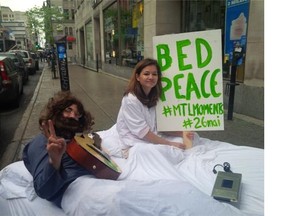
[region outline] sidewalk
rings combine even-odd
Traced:
[[[114,125],[116,121],[123,93],[127,83],[126,79],[110,75],[102,71],[96,72],[77,65],[68,65],[70,85],[70,90],[81,99],[87,110],[89,110],[95,119],[95,124],[92,128],[97,131],[107,129]],[[0,162],[0,169],[14,161],[21,159],[22,150],[25,144],[37,134],[39,133],[38,117],[41,110],[47,102],[50,97],[55,93],[61,89],[59,75],[57,79],[52,79],[52,74],[49,68],[45,65],[34,94],[30,102],[14,135],[12,142],[7,148]],[[256,119],[234,113],[233,120],[228,121],[225,114],[225,131],[216,131],[198,132],[200,136],[211,139],[227,142],[238,145],[245,145],[260,148],[264,148],[264,122]]]

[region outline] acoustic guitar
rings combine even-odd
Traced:
[[[107,179],[116,180],[121,173],[121,171],[117,164],[112,160],[108,154],[98,148],[94,144],[94,140],[89,137],[88,134],[84,134],[80,135],[76,135],[67,146],[66,151],[69,156],[73,159],[80,165],[85,168],[98,178],[103,179]]]

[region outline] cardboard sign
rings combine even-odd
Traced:
[[[185,131],[224,130],[223,84],[222,77],[222,57],[221,34],[221,30],[206,31],[157,36],[153,37],[153,51],[154,57],[158,62],[161,68],[162,74],[162,84],[163,86],[161,99],[158,103],[156,108],[157,114],[157,129],[160,131]]]

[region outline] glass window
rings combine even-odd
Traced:
[[[134,67],[137,62],[143,58],[144,52],[143,13],[143,1],[118,1],[119,5],[118,6],[117,1],[104,11],[104,22],[105,44],[105,62],[115,64],[132,67]]]
[[[93,42],[92,27],[92,23],[90,20],[90,22],[86,24],[85,28],[86,32],[86,39],[87,45],[86,43],[87,56],[87,60],[89,61],[93,60],[93,45],[92,47]]]
[[[224,32],[225,24],[225,0],[221,0],[215,1],[212,0],[208,1],[193,0],[189,0],[187,1],[183,1],[183,25],[182,27],[184,32],[189,32],[206,30],[213,29],[222,29]]]
[[[63,11],[64,15],[64,19],[69,20],[69,10],[68,9],[64,9]]]
[[[65,27],[65,35],[68,35],[68,27]]]
[[[72,20],[76,19],[75,18],[75,13],[74,9],[71,9]]]
[[[109,8],[104,11],[104,27],[105,53],[105,62],[112,63],[112,57],[114,62],[116,59],[116,51],[118,55],[118,41],[117,43],[118,34],[116,34],[117,22],[117,4],[116,2],[109,7]]]
[[[195,0],[186,0],[188,1],[183,1],[182,5],[183,10],[182,17],[182,31],[185,32],[201,31],[205,30],[220,29],[222,30],[222,53],[224,53],[224,42],[225,18],[226,4],[226,0],[217,0],[219,1],[211,0],[207,1]],[[223,64],[223,74],[225,78],[225,74],[229,73],[229,65]],[[224,56],[221,57],[224,59]]]
[[[69,27],[69,35],[71,35],[72,37],[73,33],[73,28],[71,27]]]
[[[73,49],[72,42],[68,42],[68,49],[71,50]]]

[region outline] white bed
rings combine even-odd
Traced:
[[[70,185],[64,195],[62,202],[62,210],[52,204],[36,196],[33,188],[32,177],[26,169],[22,161],[14,162],[0,171],[0,201],[1,215],[41,216],[50,215],[101,215],[114,216],[140,215],[189,216],[194,215],[198,216],[215,215],[228,216],[247,215],[256,216],[264,215],[264,150],[250,147],[238,146],[231,144],[197,137],[193,144],[193,148],[184,152],[171,148],[164,147],[160,145],[136,145],[130,153],[127,160],[118,157],[120,153],[118,146],[118,135],[114,126],[108,130],[97,133],[102,137],[104,147],[109,150],[114,160],[122,169],[122,173],[117,181],[97,179],[92,176],[83,176],[79,178]],[[215,165],[224,162],[230,162],[232,172],[242,173],[242,183],[240,200],[237,205],[218,201],[210,197],[216,176],[212,171]],[[221,166],[216,169],[221,171]]]

